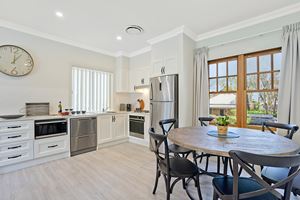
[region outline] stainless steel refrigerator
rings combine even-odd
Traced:
[[[164,119],[168,119],[175,118],[177,121],[174,128],[178,127],[178,75],[167,75],[165,76],[155,77],[150,79],[150,107],[151,123],[151,127],[153,127],[157,133],[163,133],[159,125],[159,121]]]

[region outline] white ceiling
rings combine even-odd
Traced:
[[[122,51],[130,53],[149,46],[146,41],[180,26],[184,25],[193,31],[197,35],[202,34],[264,14],[299,2],[299,0],[190,0],[83,0],[8,0],[0,0],[0,20],[24,28],[36,33],[54,38],[58,40],[65,41],[97,50],[103,50],[103,52],[112,53]],[[145,30],[144,34],[140,35],[127,35],[124,31],[124,27],[133,24],[141,25]],[[64,13],[64,18],[60,19],[55,16],[55,11],[60,11]],[[123,39],[121,42],[116,40],[116,35],[121,35]]]

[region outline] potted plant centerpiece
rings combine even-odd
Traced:
[[[218,131],[218,134],[221,135],[226,135],[228,131],[229,119],[229,117],[227,116],[221,116],[216,118],[216,123]]]

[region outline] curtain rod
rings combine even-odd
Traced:
[[[236,42],[247,39],[256,37],[263,36],[263,35],[275,32],[281,31],[283,29],[281,28],[277,28],[279,29],[275,29],[270,31],[263,32],[258,34],[256,34],[249,36],[243,37],[238,39],[232,40],[225,42],[224,42],[217,44],[209,45],[208,48],[212,48],[220,46],[224,46],[224,45]]]

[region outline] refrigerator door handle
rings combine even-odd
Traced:
[[[153,100],[153,85],[151,81],[150,86],[150,100]]]
[[[151,127],[153,127],[153,105],[154,104],[150,103],[150,108],[151,122]]]

